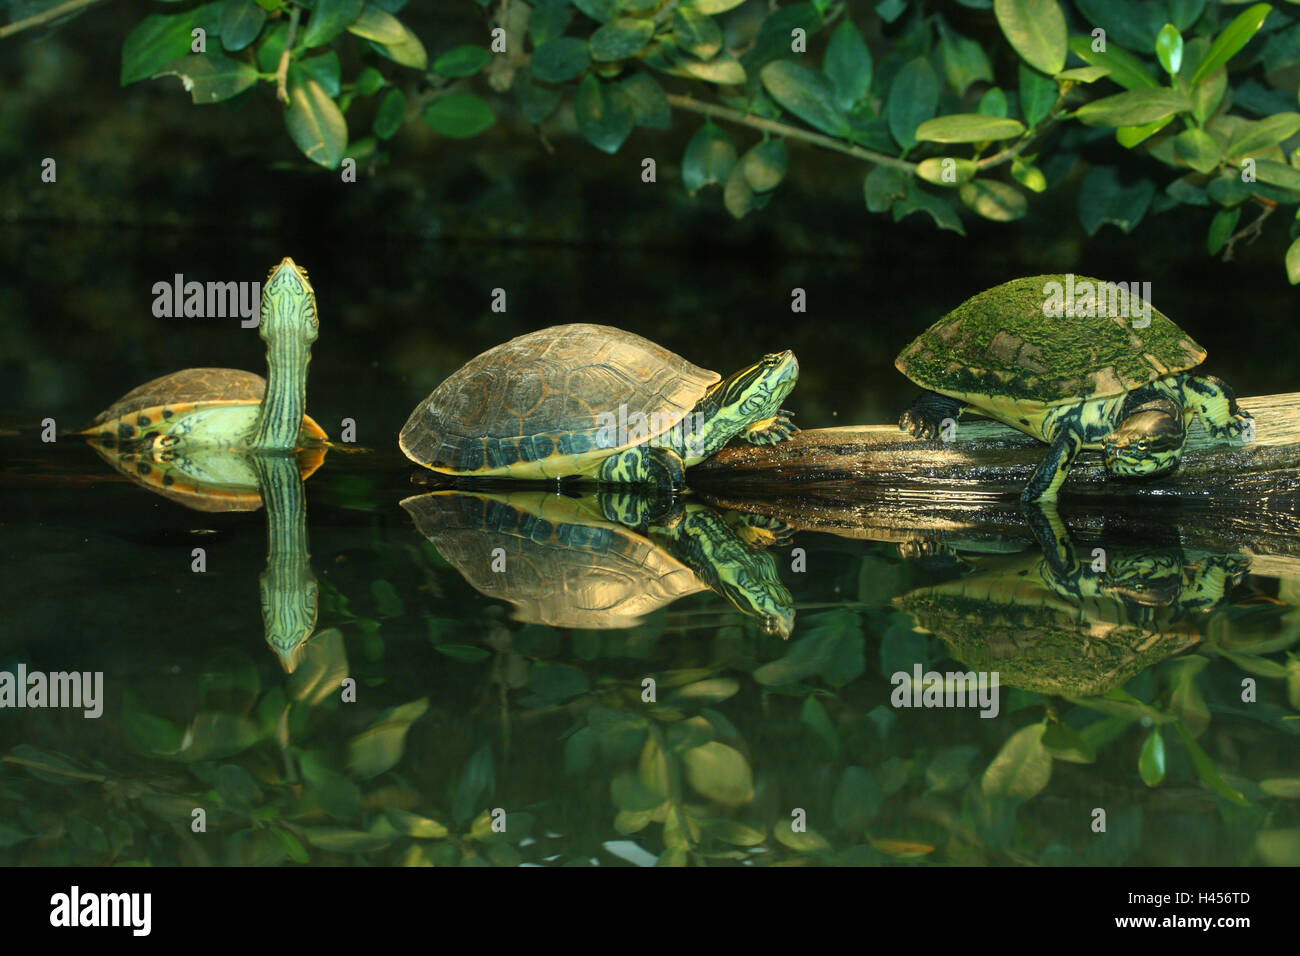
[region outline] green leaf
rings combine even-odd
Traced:
[[[892,211],[895,223],[912,213],[919,211],[927,214],[939,228],[965,235],[964,228],[953,207],[944,199],[917,188],[915,182],[909,177],[906,184],[906,194],[894,202]]]
[[[328,43],[343,32],[360,16],[364,4],[363,0],[316,0],[314,8],[310,11],[306,26],[300,37],[298,45],[304,48],[310,48]]]
[[[928,61],[923,57],[917,57],[906,64],[896,76],[888,97],[886,112],[890,131],[897,143],[906,150],[916,144],[914,133],[921,124],[933,117],[937,108],[939,92],[939,82]]]
[[[1198,122],[1204,124],[1215,112],[1219,108],[1227,88],[1227,70],[1220,69],[1192,88],[1191,94],[1193,105],[1193,115]]]
[[[648,72],[637,72],[622,81],[620,85],[631,109],[635,124],[644,128],[659,129],[666,129],[671,127],[671,109],[661,86]]]
[[[392,137],[400,128],[405,117],[406,107],[406,97],[400,89],[390,89],[381,100],[373,122],[373,131],[378,138],[386,140]],[[486,651],[480,647],[473,650],[481,651],[486,655]]]
[[[834,89],[825,75],[788,60],[777,60],[765,66],[760,74],[764,87],[780,105],[814,128],[833,136],[848,138],[851,129],[847,117],[837,105]]]
[[[485,47],[472,44],[464,44],[451,49],[436,59],[432,66],[433,71],[445,77],[454,78],[469,77],[477,74],[489,63],[492,55]]]
[[[477,663],[488,659],[492,656],[490,650],[480,646],[458,643],[443,643],[435,646],[436,651],[454,660],[464,663]]]
[[[291,62],[288,73],[288,92],[290,99],[285,115],[286,126],[292,140],[309,159],[328,169],[338,168],[348,141],[348,132],[345,118],[334,101],[316,79]]]
[[[1259,784],[1261,791],[1268,795],[1286,799],[1300,799],[1300,777],[1292,777],[1290,778],[1269,778],[1260,780]]]
[[[947,143],[987,142],[1016,138],[1025,132],[1025,127],[1018,120],[975,114],[952,114],[935,118],[922,123],[915,131],[916,140]]]
[[[305,827],[303,832],[309,843],[319,848],[338,853],[366,853],[384,848],[392,842],[392,838],[373,834],[367,832],[331,827]]]
[[[652,20],[646,19],[618,18],[597,29],[590,39],[590,56],[595,61],[617,61],[633,56],[643,48],[653,35],[655,28]]]
[[[922,160],[918,165],[917,175],[924,180],[942,186],[958,186],[975,178],[977,170],[976,164],[972,160],[955,157],[933,157]]]
[[[604,152],[611,154],[616,153],[633,129],[635,118],[631,103],[621,87],[615,84],[602,84],[594,74],[588,74],[579,85],[574,97],[574,112],[579,132],[593,145]]]
[[[590,682],[583,671],[573,666],[545,661],[537,661],[531,669],[528,680],[528,687],[548,703],[558,703],[583,694],[590,688]]]
[[[123,42],[120,84],[124,86],[152,77],[164,66],[192,52],[192,29],[203,28],[211,38],[219,34],[220,0],[215,1],[178,14],[153,14],[146,17],[134,27]]]
[[[155,74],[155,78],[171,75],[179,78],[195,104],[209,104],[232,98],[255,84],[258,79],[258,72],[249,64],[213,53],[193,54],[179,58],[165,65]]]
[[[1033,127],[1047,117],[1057,98],[1057,86],[1053,79],[1022,63],[1019,66],[1019,86],[1021,110],[1028,126]]]
[[[1013,160],[1011,170],[1013,178],[1022,185],[1034,192],[1040,193],[1046,190],[1047,184],[1045,175],[1038,167],[1027,162],[1021,157],[1017,156]]]
[[[722,48],[724,40],[721,29],[713,19],[688,7],[679,7],[674,14],[672,39],[679,48],[702,60],[708,60],[718,53]]]
[[[427,69],[427,54],[419,38],[396,18],[372,4],[367,3],[359,17],[345,29],[372,41],[378,51],[391,60],[401,65],[420,70]]]
[[[330,50],[324,53],[296,61],[299,66],[320,83],[326,94],[332,97],[337,97],[340,91],[340,64],[337,52]],[[397,613],[400,614],[401,601],[397,599],[399,609]],[[396,592],[393,590],[393,597],[396,598]]]
[[[358,95],[365,96],[371,96],[386,85],[387,81],[381,73],[373,67],[366,67],[358,76],[355,82],[355,89]]]
[[[1259,159],[1255,161],[1255,170],[1257,179],[1261,182],[1281,187],[1300,194],[1300,170],[1287,164],[1270,160]]]
[[[495,124],[495,117],[489,104],[475,95],[466,93],[451,93],[436,100],[425,109],[423,119],[434,130],[451,138],[464,139],[478,135]]]
[[[1089,84],[1109,75],[1111,71],[1109,67],[1101,66],[1087,66],[1063,70],[1054,77],[1058,81],[1068,81]]]
[[[1081,186],[1078,203],[1080,221],[1089,236],[1094,235],[1103,224],[1111,223],[1128,234],[1137,226],[1145,214],[1155,193],[1155,184],[1149,180],[1143,179],[1128,187],[1122,186],[1115,167],[1097,166],[1088,171]],[[1100,708],[1105,697],[1089,702]],[[1106,710],[1106,712],[1122,712],[1123,706]]]
[[[870,212],[879,213],[890,209],[896,200],[907,196],[911,178],[905,171],[889,166],[877,165],[864,178],[864,195],[867,207]]]
[[[980,44],[972,39],[943,28],[940,33],[939,52],[944,72],[949,84],[958,96],[962,96],[970,85],[977,82],[993,82],[993,73],[988,58]]]
[[[1093,51],[1091,38],[1087,36],[1076,36],[1069,41],[1069,49],[1090,65],[1109,69],[1108,78],[1128,90],[1158,87],[1158,83],[1142,61],[1124,48],[1108,41],[1104,52]]]
[[[710,15],[725,12],[740,5],[745,0],[682,0],[683,5],[694,9],[701,13]]]
[[[975,745],[964,744],[944,748],[938,752],[925,768],[925,777],[927,790],[934,793],[950,793],[958,790],[966,784],[970,777],[969,765],[979,751]]]
[[[1184,131],[1174,138],[1174,151],[1176,156],[1193,169],[1201,173],[1208,173],[1217,167],[1222,159],[1219,142],[1210,134],[1199,128],[1191,128]]]
[[[830,843],[822,836],[813,829],[794,831],[791,820],[781,820],[774,826],[773,835],[778,842],[797,853],[818,853],[832,849]]]
[[[577,78],[586,70],[589,64],[589,57],[587,44],[579,38],[562,36],[548,41],[534,51],[530,64],[533,77],[544,82],[561,83]]]
[[[1234,232],[1242,211],[1240,206],[1221,210],[1212,218],[1207,237],[1207,250],[1211,256],[1216,255],[1223,247]]]
[[[436,820],[397,808],[390,807],[384,810],[384,815],[398,833],[418,839],[443,839],[449,835],[448,828]]]
[[[995,221],[1012,221],[1024,217],[1027,207],[1027,202],[1023,194],[1009,184],[994,180],[984,180],[980,179],[962,185],[959,190],[959,194],[964,204],[983,217]]]
[[[1006,118],[1008,111],[1008,104],[1006,95],[1000,87],[992,86],[984,92],[979,101],[976,110],[978,114],[991,117]]]
[[[1300,236],[1290,244],[1285,255],[1285,265],[1289,283],[1293,285],[1300,284]]]
[[[531,4],[531,13],[528,18],[528,33],[534,47],[538,47],[552,39],[560,37],[566,29],[569,17],[568,0],[534,0]]]
[[[1172,24],[1165,24],[1156,37],[1155,51],[1159,61],[1168,74],[1172,76],[1177,74],[1181,66],[1183,54],[1183,41],[1179,30]]]
[[[1162,119],[1147,124],[1123,126],[1119,127],[1116,132],[1116,140],[1120,145],[1130,149],[1136,146],[1169,124],[1175,117],[1168,116]]]
[[[618,5],[616,0],[573,0],[573,6],[588,16],[602,23],[607,22],[618,14]]]
[[[1052,756],[1043,745],[1044,725],[1040,723],[1027,726],[1017,731],[1009,737],[998,754],[986,769],[982,779],[982,791],[989,796],[998,796],[1016,800],[1028,800],[1043,790],[1050,780],[1052,768]]]
[[[736,150],[724,132],[713,123],[707,123],[691,137],[684,154],[682,168],[683,183],[688,193],[693,194],[706,185],[725,182],[737,160]]]
[[[740,752],[716,741],[688,750],[683,756],[687,778],[692,788],[702,795],[726,806],[738,806],[749,803],[753,798],[753,786],[752,773],[748,763]]]
[[[1083,105],[1075,111],[1075,117],[1086,125],[1128,126],[1151,123],[1191,108],[1191,102],[1185,95],[1167,88],[1133,90],[1102,98]]]
[[[1141,749],[1138,765],[1141,778],[1148,787],[1155,787],[1164,781],[1165,773],[1165,747],[1161,730],[1159,725],[1151,728]]]
[[[519,103],[521,111],[527,122],[535,124],[542,122],[557,108],[563,97],[563,88],[540,84],[533,81],[530,68],[525,66],[516,73],[512,89]]]
[[[1225,64],[1248,43],[1258,30],[1272,9],[1269,4],[1260,3],[1252,6],[1235,18],[1216,38],[1191,79],[1191,85],[1194,86]]]
[[[747,77],[741,62],[725,51],[716,55],[708,61],[702,62],[688,57],[682,61],[681,67],[685,74],[704,81],[720,85],[737,85],[745,82]]]
[[[857,28],[846,17],[834,32],[828,44],[823,62],[823,71],[830,81],[836,105],[846,113],[869,92],[873,74],[873,62],[870,52]]]
[[[221,10],[219,25],[221,43],[224,48],[232,52],[242,50],[254,41],[261,31],[267,19],[266,11],[251,0],[225,0]]]
[[[1237,126],[1227,146],[1224,150],[1225,155],[1235,157],[1257,152],[1282,143],[1300,130],[1300,113],[1290,112],[1276,114],[1255,122],[1245,121]]]
[[[994,12],[1000,27],[1012,46],[1025,62],[1044,73],[1054,75],[1064,68],[1067,50],[1067,36],[1064,15],[1057,0],[994,0]]]
[[[788,163],[788,150],[783,140],[765,140],[752,147],[741,160],[741,165],[746,181],[752,190],[760,193],[772,190],[780,183],[786,174]]]

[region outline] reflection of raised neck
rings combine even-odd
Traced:
[[[267,517],[267,549],[266,568],[259,580],[261,592],[265,638],[277,653],[286,672],[292,672],[298,661],[300,647],[314,631],[317,617],[317,582],[311,567],[305,511],[305,493],[294,455],[251,455],[257,475]]]
[[[288,336],[280,336],[267,348],[268,378],[266,390],[251,445],[256,450],[291,450],[296,449],[305,409],[305,396],[308,364],[310,360],[310,344]]]

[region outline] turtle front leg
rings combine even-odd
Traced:
[[[950,420],[955,423],[959,418],[966,407],[964,403],[932,391],[925,391],[920,394],[912,405],[899,419],[899,429],[910,432],[914,437],[921,439],[932,439],[940,437],[945,434],[944,423]]]
[[[665,447],[652,447],[647,442],[606,458],[596,476],[599,482],[618,484],[653,485],[675,489],[683,487],[685,481],[683,460],[677,452]]]
[[[1054,502],[1058,492],[1066,477],[1071,464],[1083,446],[1083,439],[1076,429],[1067,427],[1058,432],[1050,447],[1046,457],[1033,474],[1022,493],[1021,499],[1023,503]]]
[[[792,421],[794,413],[782,408],[775,416],[754,422],[742,431],[742,435],[747,442],[758,445],[773,445],[789,438],[800,430]]]
[[[1186,404],[1199,417],[1207,432],[1213,438],[1234,442],[1249,442],[1254,440],[1254,418],[1238,405],[1233,391],[1225,382],[1214,376],[1186,376],[1181,384]]]

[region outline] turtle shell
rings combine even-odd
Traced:
[[[266,382],[262,376],[242,370],[218,368],[195,368],[182,370],[147,382],[128,392],[107,409],[99,414],[82,433],[104,442],[127,441],[148,437],[150,432],[165,433],[170,422],[203,406],[259,404],[265,394]],[[325,432],[308,416],[304,415],[302,429],[304,435],[321,440],[327,440]]]
[[[1016,279],[975,295],[931,326],[901,352],[895,363],[900,372],[924,388],[978,404],[978,395],[1010,398],[1024,405],[1056,406],[1120,395],[1163,377],[1200,365],[1206,351],[1167,317],[1151,306],[1149,326],[1135,329],[1132,317],[1114,316],[1106,301],[1098,301],[1095,291],[1113,284],[1082,276],[1071,277],[1076,315],[1048,316],[1049,284],[1068,285],[1065,275],[1042,275]],[[1108,313],[1099,317],[1087,316],[1087,288],[1094,290],[1093,311]]]
[[[590,324],[570,324],[540,330],[516,338],[482,353],[448,378],[415,408],[400,434],[399,445],[409,458],[436,471],[454,474],[490,474],[532,478],[582,472],[619,450],[656,437],[686,415],[720,377],[639,336],[613,327]],[[623,408],[627,416],[646,415],[644,435],[631,422],[614,434],[599,420],[602,413],[620,416]]]

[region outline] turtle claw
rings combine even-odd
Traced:
[[[782,409],[774,417],[752,424],[746,431],[744,437],[749,443],[759,445],[774,445],[789,438],[800,430],[792,421],[794,413],[788,410]]]
[[[939,431],[939,423],[934,421],[923,415],[916,414],[910,409],[900,416],[899,423],[900,430],[908,432],[917,439],[928,440],[938,437]]]
[[[1253,416],[1249,413],[1244,411],[1239,411],[1229,419],[1226,425],[1210,426],[1207,430],[1211,437],[1236,443],[1248,444],[1255,440],[1255,425]]]

